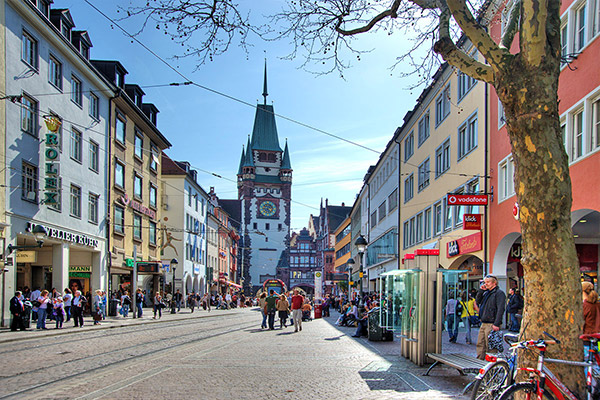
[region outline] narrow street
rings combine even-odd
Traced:
[[[334,327],[335,317],[304,322],[302,332],[294,333],[293,328],[271,331],[260,329],[260,315],[256,309],[241,309],[199,317],[103,329],[91,329],[51,336],[35,336],[36,332],[27,332],[22,340],[3,343],[0,335],[0,355],[4,361],[0,367],[0,399],[62,399],[66,398],[99,399],[316,399],[437,399],[462,398],[460,392],[469,379],[458,377],[457,371],[440,369],[430,377],[421,376],[424,370],[399,357],[398,343],[371,342],[350,337],[354,329]]]

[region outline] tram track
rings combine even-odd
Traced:
[[[238,314],[222,315],[209,315],[197,318],[171,321],[161,321],[157,323],[143,323],[137,324],[116,326],[92,331],[86,330],[79,332],[66,332],[68,337],[73,339],[51,342],[47,342],[53,338],[62,338],[62,335],[58,335],[35,337],[24,337],[22,342],[14,342],[0,343],[0,348],[8,347],[8,350],[0,350],[0,355],[11,353],[18,351],[28,351],[42,348],[46,349],[53,346],[61,346],[65,344],[74,343],[81,341],[83,335],[85,340],[92,340],[98,338],[103,338],[123,335],[122,329],[126,329],[132,327],[136,327],[138,332],[142,331],[147,332],[156,331],[168,328],[192,325],[206,319],[222,318],[227,319],[232,318]],[[19,344],[30,344],[34,341],[42,342],[40,343],[31,345],[27,347],[19,347]],[[108,329],[111,333],[106,333]]]
[[[219,326],[212,329],[202,331],[202,333],[219,330],[220,332],[198,337],[199,332],[192,332],[188,334],[181,335],[177,337],[178,342],[170,345],[157,347],[155,341],[140,343],[135,345],[104,352],[90,356],[68,361],[72,367],[74,363],[84,361],[89,364],[89,360],[97,359],[103,356],[107,356],[119,353],[128,353],[127,357],[102,364],[100,368],[108,368],[115,367],[135,359],[139,360],[144,357],[160,355],[181,347],[194,343],[211,339],[235,332],[241,331],[256,326],[256,321],[242,325],[238,321],[237,323],[224,326]],[[50,380],[38,381],[37,383],[10,393],[0,395],[0,399],[6,399],[18,397],[32,391],[46,387],[50,388],[71,379],[76,378],[88,373],[96,367],[78,369],[73,367],[72,370],[77,371],[63,376],[52,376]],[[130,354],[130,350],[142,347],[143,346],[149,346],[150,350],[137,354]],[[0,378],[0,385],[6,387],[2,382],[26,373],[31,373],[35,371],[26,371],[28,372]],[[37,372],[46,370],[65,365],[61,363],[51,366],[45,365],[37,370]],[[235,327],[235,329],[229,329],[227,328]]]

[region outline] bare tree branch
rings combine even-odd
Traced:
[[[390,9],[384,11],[380,13],[374,17],[365,25],[361,27],[349,30],[346,30],[340,27],[344,23],[343,15],[338,16],[338,22],[335,27],[335,30],[342,35],[347,36],[353,35],[370,31],[373,27],[377,25],[379,22],[388,17],[393,18],[397,18],[397,12],[401,2],[401,0],[395,0]]]
[[[494,73],[492,67],[477,61],[459,49],[449,37],[442,38],[435,43],[434,50],[439,54],[451,65],[455,67],[464,73],[478,80],[481,80],[490,83],[494,83]]]
[[[516,0],[513,7],[510,11],[509,19],[505,27],[505,33],[501,41],[501,46],[505,48],[510,49],[517,31],[519,27],[519,21],[521,13],[521,0]]]

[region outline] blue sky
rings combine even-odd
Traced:
[[[355,43],[361,49],[374,51],[363,55],[344,74],[344,80],[336,73],[318,76],[299,68],[304,59],[288,61],[280,59],[291,52],[291,46],[286,41],[268,42],[252,37],[249,55],[235,45],[226,54],[198,67],[195,59],[173,60],[172,55],[181,54],[181,47],[175,45],[163,34],[151,29],[139,36],[139,40],[196,83],[252,104],[261,101],[265,53],[268,60],[268,102],[273,104],[276,113],[379,151],[383,150],[407,111],[412,108],[420,90],[408,90],[412,80],[399,78],[390,68],[407,43],[403,35],[369,34],[357,37]],[[88,30],[92,41],[91,59],[119,60],[129,72],[125,82],[139,84],[145,92],[144,102],[154,103],[159,108],[158,127],[174,146],[166,152],[173,159],[190,162],[193,167],[201,170],[198,175],[199,182],[207,191],[213,185],[220,198],[237,198],[236,183],[201,172],[207,170],[235,181],[242,147],[252,130],[255,109],[197,87],[169,87],[149,88],[144,86],[182,82],[182,78],[129,38],[82,0],[55,0],[53,8],[69,8],[78,30]],[[277,123],[281,147],[288,138],[293,171],[291,229],[298,230],[307,225],[310,213],[317,214],[321,198],[328,198],[330,204],[353,204],[368,166],[377,162],[378,154],[350,144],[278,117]],[[253,1],[252,17],[257,20],[270,11],[280,8],[282,2],[277,0]],[[117,5],[128,6],[129,0],[91,0],[95,6],[111,17],[118,18]],[[117,22],[129,32],[137,31],[140,25],[139,20],[126,20]]]

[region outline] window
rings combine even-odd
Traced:
[[[390,212],[396,208],[397,208],[398,202],[398,193],[397,195],[398,190],[396,188],[388,197],[388,208],[389,212]]]
[[[282,231],[283,229],[283,225],[282,224],[278,224],[278,231]]]
[[[410,159],[414,152],[414,133],[410,132],[404,142],[404,162],[408,161]]]
[[[22,174],[21,197],[23,200],[31,202],[37,204],[38,200],[38,168],[31,164],[22,161]]]
[[[573,114],[572,119],[572,131],[571,140],[572,148],[571,155],[573,160],[577,159],[584,155],[584,118],[583,109],[580,109]]]
[[[575,33],[574,42],[574,48],[575,52],[581,51],[586,43],[585,29],[586,23],[585,18],[586,20],[586,6],[585,4],[575,11],[575,28],[574,35]]]
[[[62,65],[54,56],[50,55],[49,58],[49,82],[58,89],[62,91]]]
[[[38,0],[38,8],[47,18],[49,15],[50,8],[48,0]]]
[[[498,129],[505,125],[506,121],[504,107],[501,101],[498,98]]]
[[[99,171],[99,145],[96,143],[90,140],[89,145],[89,167],[92,171],[97,172]]]
[[[89,114],[93,119],[98,120],[99,120],[99,99],[95,94],[91,93],[90,94],[90,107]]]
[[[258,229],[257,224],[258,223],[253,223],[253,229],[256,230]]]
[[[568,59],[567,55],[569,54],[568,41],[568,21],[565,21],[561,27],[561,67],[567,64]]]
[[[475,194],[479,193],[479,182],[478,178],[475,178],[475,179],[467,183],[466,188],[466,193]],[[464,205],[464,213],[466,214],[477,213],[479,209],[479,206],[470,205],[466,205],[465,207]]]
[[[462,226],[463,222],[463,216],[465,212],[465,207],[461,205],[454,205],[456,206],[452,206],[455,215],[454,216],[454,223],[456,227],[461,226]],[[463,194],[462,190],[458,191],[455,192],[458,194]]]
[[[506,159],[499,163],[499,178],[499,201],[502,201],[514,195],[515,194],[514,187],[514,165],[512,156],[506,157]]]
[[[141,240],[142,240],[142,217],[139,215],[134,213],[133,218],[133,233],[134,239]]]
[[[436,166],[435,164],[436,172],[436,179],[440,176],[450,168],[450,139],[448,138],[441,146],[436,149]]]
[[[416,221],[415,217],[412,217],[409,222],[409,242],[411,246],[415,244],[415,225]]]
[[[438,202],[434,204],[433,209],[433,229],[434,235],[438,235],[441,234],[442,230],[442,202]]]
[[[432,212],[431,208],[428,208],[424,211],[423,216],[424,214],[423,223],[423,232],[424,240],[427,240],[431,238],[432,229]]]
[[[80,163],[82,162],[82,134],[73,127],[71,132],[70,149],[70,155],[72,159]]]
[[[410,247],[409,225],[409,223],[408,221],[403,224],[403,246],[406,250],[406,248]]]
[[[592,105],[592,123],[591,146],[592,151],[600,146],[600,99],[596,99]],[[600,0],[596,1],[600,4]]]
[[[419,213],[416,218],[416,243],[419,243],[423,241],[423,221],[424,215],[423,213]]]
[[[429,112],[428,112],[419,120],[418,125],[418,147],[420,147],[426,140],[430,135],[430,127]]]
[[[592,16],[591,27],[591,37],[593,37],[600,33],[600,0],[594,0],[592,3],[591,14],[592,12],[591,18]]]
[[[136,174],[134,176],[134,197],[136,197],[140,199],[142,198],[142,186],[143,182],[142,177],[141,177]]]
[[[99,196],[90,192],[89,194],[88,201],[89,199],[88,206],[88,218],[90,223],[97,224],[98,222],[99,199]]]
[[[404,184],[404,201],[405,203],[411,200],[414,196],[414,174],[412,174],[407,178],[405,179]]]
[[[436,127],[444,121],[446,117],[450,114],[450,85],[447,85],[443,90],[441,94],[437,97],[436,102],[436,113],[435,117]]]
[[[138,130],[136,128],[136,132],[134,140],[134,155],[140,159],[144,158],[143,157],[143,138]]]
[[[459,101],[474,87],[477,81],[473,78],[469,76],[464,73],[459,71],[458,74],[458,97]]]
[[[156,240],[157,226],[155,222],[150,221],[149,224],[149,240],[150,244],[155,245],[156,245],[157,241]]]
[[[419,165],[418,170],[418,190],[419,192],[428,186],[430,182],[430,161],[429,157]]]
[[[81,188],[72,184],[70,190],[71,194],[70,211],[70,215],[77,218],[81,218]]]
[[[151,184],[149,190],[149,205],[154,208],[158,207],[157,206],[157,188]]]
[[[37,101],[26,95],[23,95],[21,102],[21,129],[25,132],[35,137],[39,136],[38,135],[37,117],[38,115],[38,105]]]
[[[460,160],[468,154],[477,147],[477,115],[476,115],[470,117],[467,121],[460,126],[458,130],[458,159]]]
[[[265,223],[265,230],[270,230],[270,223]]]
[[[453,206],[448,206],[447,202],[447,198],[444,198],[443,205],[444,211],[444,215],[443,226],[444,230],[448,230],[452,228],[452,207],[455,207]]]
[[[125,187],[125,182],[124,184],[125,178],[125,168],[123,164],[117,161],[115,164],[115,185],[119,187],[124,189]]]
[[[36,39],[27,32],[23,31],[22,36],[22,50],[21,59],[27,64],[31,67],[36,70],[38,69],[38,43]]]
[[[120,206],[115,206],[114,217],[114,231],[118,233],[124,234],[124,214],[125,216],[124,208]]]
[[[126,136],[126,120],[124,116],[123,115],[122,117],[120,113],[117,113],[115,128],[115,137],[117,141],[124,145],[125,144]]]
[[[82,90],[82,85],[81,80],[76,77],[77,76],[72,75],[71,80],[71,100],[76,104],[81,107],[82,105],[82,97],[83,99]]]
[[[150,170],[156,172],[159,158],[158,150],[157,146],[152,143],[151,144],[151,154],[149,162],[149,166]]]
[[[386,203],[385,201],[379,206],[378,210],[379,216],[379,221],[381,221],[385,218],[386,214]]]
[[[370,217],[371,227],[373,227],[377,225],[377,211],[375,210],[371,215]]]

